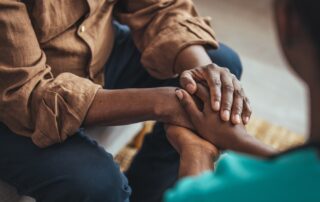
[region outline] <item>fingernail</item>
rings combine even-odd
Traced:
[[[241,122],[241,118],[239,114],[237,114],[233,116],[233,120],[238,124],[242,123]]]
[[[193,93],[194,89],[194,85],[192,84],[188,84],[186,87],[186,88],[189,93]]]
[[[245,118],[244,116],[244,122],[245,124],[248,123],[250,118],[246,116]]]
[[[179,100],[182,100],[183,98],[183,94],[181,90],[176,90],[175,93]]]
[[[230,117],[230,112],[228,110],[224,110],[223,113],[223,120],[225,121],[229,121]]]
[[[219,101],[215,101],[213,107],[215,111],[221,110],[220,109],[220,102]]]

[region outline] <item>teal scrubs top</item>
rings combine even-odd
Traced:
[[[263,160],[250,156],[232,152],[227,153],[224,157],[221,157],[214,172],[208,172],[196,177],[187,177],[180,180],[173,189],[167,191],[164,197],[165,202],[262,202],[320,202],[320,160],[318,152],[315,148],[308,147],[294,150],[270,159]]]

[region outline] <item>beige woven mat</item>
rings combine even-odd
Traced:
[[[284,150],[297,145],[303,144],[305,140],[303,135],[298,134],[294,133],[283,127],[275,125],[261,119],[253,118],[251,122],[247,126],[248,132],[265,143],[279,150]],[[154,122],[146,122],[144,129],[139,133],[134,141],[129,145],[121,150],[119,154],[114,159],[120,164],[121,170],[125,170],[129,167],[132,160],[134,156],[140,147],[142,143],[144,137],[152,128]]]

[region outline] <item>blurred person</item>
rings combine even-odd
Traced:
[[[192,94],[197,90],[196,82],[201,82],[209,86],[212,97],[211,105],[214,110],[220,113],[221,119],[236,124],[249,121],[251,113],[250,106],[239,83],[242,68],[238,55],[225,45],[218,43],[207,19],[199,17],[191,0],[139,0],[135,1],[123,0],[105,0],[101,1],[87,0],[34,0],[30,1],[0,0],[0,7],[0,178],[17,188],[19,194],[27,195],[33,197],[38,201],[127,201],[132,190],[131,201],[160,201],[164,191],[176,181],[178,173],[179,156],[167,140],[162,123],[157,123],[152,133],[145,139],[143,147],[134,160],[126,176],[121,173],[112,156],[85,135],[81,127],[101,125],[116,125],[132,123],[147,120],[155,120],[191,128],[190,122],[175,95],[175,87],[180,86]]]
[[[259,142],[247,133],[242,125],[233,126],[227,123],[221,123],[216,113],[209,108],[209,95],[204,87],[198,88],[197,94],[205,104],[199,108],[188,93],[183,90],[177,90],[177,95],[190,116],[199,136],[190,130],[172,125],[167,127],[167,134],[171,143],[180,154],[180,176],[185,177],[178,182],[175,187],[167,192],[165,196],[165,202],[213,202],[221,201],[225,202],[234,201],[257,201],[262,202],[277,201],[281,202],[286,201],[294,202],[309,201],[320,201],[319,189],[320,185],[320,161],[319,157],[320,145],[320,111],[319,107],[320,93],[320,20],[320,2],[311,0],[276,0],[274,4],[275,18],[282,49],[291,67],[308,86],[310,91],[311,120],[310,133],[306,144],[280,153]],[[213,159],[217,159],[219,154],[218,148],[232,150],[237,152],[230,152],[218,161],[215,171],[211,171],[213,167]]]

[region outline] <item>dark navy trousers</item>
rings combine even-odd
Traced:
[[[142,147],[134,159],[132,165],[125,174],[121,173],[117,164],[113,161],[113,157],[95,142],[86,136],[81,130],[62,144],[57,144],[44,149],[37,148],[29,138],[19,136],[10,131],[6,126],[0,123],[0,178],[18,189],[19,194],[31,196],[39,202],[80,202],[84,201],[103,202],[131,201],[136,202],[160,202],[164,191],[176,182],[179,164],[179,156],[167,140],[165,134],[162,123],[157,123],[150,134],[146,136]],[[165,86],[179,86],[178,79],[160,80],[151,77],[142,66],[140,62],[141,55],[133,43],[129,29],[125,26],[115,23],[116,38],[114,48],[105,68],[107,89],[140,88],[147,88]],[[242,68],[238,55],[222,43],[218,50],[210,49],[208,53],[213,61],[220,66],[226,67],[240,79]]]

